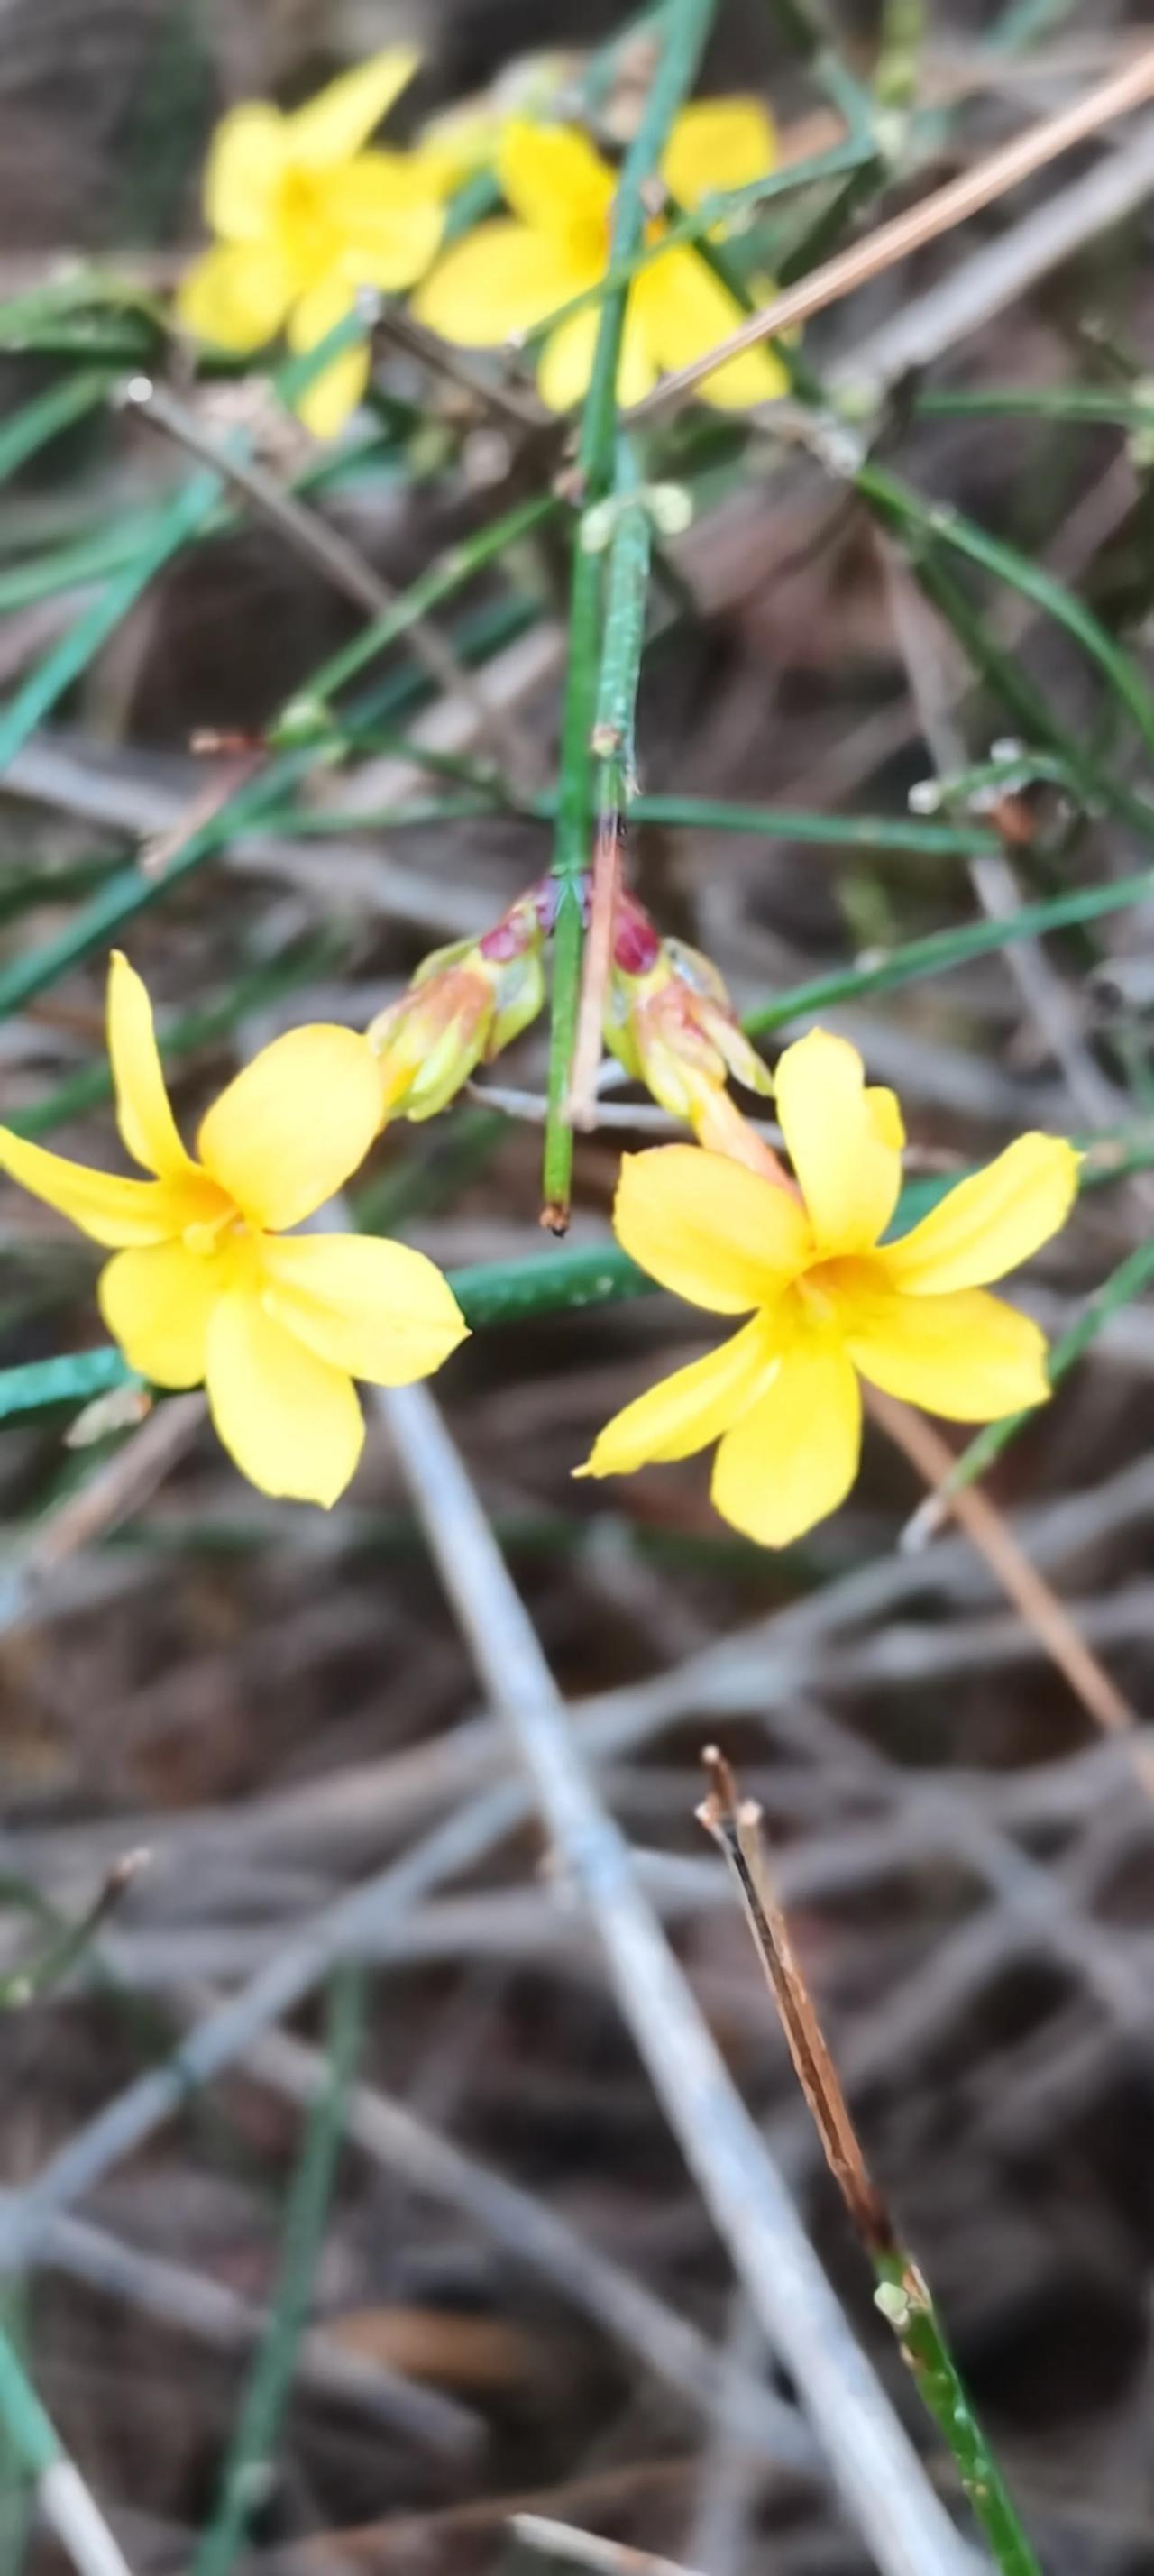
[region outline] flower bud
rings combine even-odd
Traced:
[[[398,1114],[417,1122],[435,1115],[455,1096],[479,1063],[492,1061],[532,1020],[543,1006],[545,988],[542,955],[545,932],[542,903],[535,888],[511,907],[492,930],[477,939],[467,938],[430,953],[403,994],[371,1022],[366,1039],[382,1065],[383,1125]]]
[[[764,1096],[772,1091],[772,1077],[739,1026],[722,977],[710,959],[677,938],[660,938],[641,907],[627,894],[619,899],[604,1032],[607,1045],[634,1078],[640,1079],[662,1107],[691,1125],[701,1144],[749,1160],[748,1145],[757,1141],[757,1161],[763,1164],[766,1150],[751,1134],[725,1088],[729,1077]]]

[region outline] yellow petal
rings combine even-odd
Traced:
[[[65,1216],[96,1242],[110,1248],[156,1244],[178,1233],[198,1210],[184,1205],[183,1192],[169,1182],[147,1181],[107,1174],[76,1164],[0,1127],[0,1165],[20,1186]]]
[[[280,330],[298,282],[286,249],[272,240],[250,244],[227,244],[209,251],[197,260],[181,282],[175,303],[180,326],[197,338],[241,354],[266,345]]]
[[[586,136],[574,127],[535,124],[523,119],[512,119],[507,127],[497,157],[496,174],[511,211],[532,229],[549,233],[577,232],[600,243],[600,261],[603,266],[608,246],[608,225],[616,183],[615,175]]]
[[[614,1212],[615,1231],[626,1252],[665,1288],[710,1311],[735,1314],[772,1304],[810,1255],[810,1237],[803,1211],[792,1195],[732,1159],[691,1146],[674,1145],[623,1158]]]
[[[754,98],[699,99],[682,110],[675,121],[661,161],[662,176],[678,206],[692,209],[707,193],[743,188],[772,169],[779,158],[777,136],[772,120],[760,102]]]
[[[745,312],[699,256],[688,247],[674,247],[638,276],[632,295],[642,306],[648,344],[662,372],[671,372],[700,358],[747,319]],[[785,371],[770,349],[760,346],[724,363],[697,386],[698,397],[721,408],[743,409],[778,397],[789,388]]]
[[[591,376],[598,326],[598,312],[591,308],[572,317],[550,334],[541,352],[537,375],[538,391],[550,410],[560,413],[576,407],[584,398]]]
[[[286,119],[293,160],[311,169],[328,168],[347,160],[362,149],[415,73],[420,59],[418,50],[407,45],[386,49],[339,77]]]
[[[645,1464],[680,1460],[717,1440],[767,1386],[779,1364],[770,1319],[759,1314],[714,1352],[670,1375],[622,1410],[601,1432],[587,1462],[575,1474],[595,1477],[631,1473]]]
[[[330,362],[295,399],[293,409],[311,436],[318,440],[334,439],[359,406],[369,381],[371,366],[368,342],[354,347]]]
[[[880,1142],[895,1152],[901,1153],[906,1143],[906,1130],[899,1102],[893,1090],[881,1085],[866,1088],[865,1097],[874,1131]]]
[[[353,284],[373,286],[389,293],[412,285],[432,265],[444,226],[444,207],[410,156],[374,151],[365,153],[333,173],[325,188],[325,215],[341,242],[340,264],[343,273]]]
[[[120,951],[112,953],[107,994],[107,1038],[117,1102],[117,1121],[127,1151],[147,1170],[160,1177],[177,1178],[194,1169],[180,1138],[169,1102],[155,1038],[151,1006],[145,984]]]
[[[215,1305],[208,1326],[206,1378],[210,1410],[218,1435],[244,1476],[269,1495],[332,1505],[344,1490],[355,1471],[363,1444],[364,1428],[359,1402],[349,1374],[320,1358],[265,1312],[257,1295],[237,1289]]]
[[[915,1295],[934,1295],[993,1282],[1026,1260],[1064,1224],[1077,1191],[1079,1158],[1067,1141],[1035,1132],[1020,1137],[984,1170],[959,1183],[909,1234],[884,1249],[883,1256],[891,1281]]]
[[[781,1548],[801,1536],[840,1505],[856,1478],[860,1449],[861,1399],[852,1365],[833,1341],[799,1337],[785,1354],[771,1387],[720,1442],[711,1488],[713,1504],[726,1521],[762,1545]]]
[[[205,170],[204,205],[208,226],[223,240],[234,243],[255,242],[271,230],[275,220],[276,193],[284,174],[289,151],[287,120],[269,103],[255,102],[238,106],[223,117],[214,133]]]
[[[178,1241],[121,1251],[105,1266],[98,1284],[98,1299],[103,1320],[133,1368],[158,1385],[183,1389],[200,1384],[205,1376],[207,1326],[212,1309],[227,1282],[228,1266],[225,1258],[196,1256]]]
[[[538,373],[539,391],[550,408],[561,412],[578,404],[588,389],[600,321],[599,308],[593,307],[573,316],[550,335],[543,351]],[[627,407],[644,399],[656,383],[658,372],[646,335],[643,310],[634,294],[628,301],[618,361],[616,400]]]
[[[416,318],[444,339],[464,346],[491,347],[534,327],[595,281],[602,272],[603,260],[575,261],[565,241],[510,220],[485,222],[445,253],[412,300]]]
[[[429,1258],[409,1246],[364,1236],[320,1235],[265,1242],[262,1248],[264,1309],[322,1358],[356,1377],[387,1387],[408,1384],[436,1371],[468,1332],[456,1300],[443,1274]]]
[[[365,1040],[342,1026],[312,1025],[290,1031],[269,1045],[234,1079],[206,1115],[199,1132],[198,1149],[205,1168],[257,1227],[277,1232],[297,1224],[333,1195],[361,1162],[380,1125],[380,1071]]]
[[[983,1290],[956,1291],[932,1297],[903,1294],[889,1286],[880,1261],[839,1264],[846,1277],[835,1293],[838,1322],[849,1356],[867,1379],[892,1395],[952,1420],[987,1421],[1044,1401],[1048,1395],[1045,1336],[1032,1320]]]
[[[357,343],[328,363],[294,399],[294,410],[314,437],[325,439],[336,435],[359,403],[369,379],[371,359],[367,340]],[[356,288],[335,268],[309,289],[294,306],[288,325],[289,346],[302,354],[315,347],[353,308]]]
[[[850,1042],[819,1029],[785,1051],[777,1066],[775,1080],[778,1113],[795,1172],[803,1192],[819,1251],[827,1255],[871,1249],[891,1220],[901,1187],[901,1161],[895,1146],[879,1129],[878,1102],[865,1089],[861,1059]]]

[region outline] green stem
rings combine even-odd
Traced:
[[[287,2206],[279,2272],[267,2333],[258,2353],[227,2454],[215,2516],[193,2558],[191,2576],[227,2576],[242,2548],[259,2494],[259,2478],[274,2456],[284,2410],[290,2393],[297,2346],[306,2321],[314,2276],[325,2230],[343,2135],[349,2091],[355,2074],[363,2033],[363,1975],[346,1967],[333,1978],[329,1991],[326,2035],[327,2081],[313,2104]]]
[[[567,1225],[572,1181],[573,1135],[565,1117],[578,1015],[584,936],[584,881],[590,858],[594,810],[592,737],[600,664],[601,562],[578,542],[573,561],[567,675],[562,721],[561,765],[552,872],[558,886],[543,1171],[546,1219],[559,1233]],[[631,260],[642,245],[645,225],[644,186],[657,168],[672,120],[693,82],[712,18],[713,0],[665,0],[662,49],[641,121],[623,164],[614,203],[610,264]],[[577,465],[585,506],[595,505],[611,492],[615,466],[618,370],[628,290],[619,285],[604,296],[578,442]]]
[[[1059,582],[1015,548],[991,536],[949,505],[929,503],[881,466],[868,459],[853,476],[857,489],[879,512],[903,530],[913,525],[1010,585],[1061,626],[1083,647],[1129,712],[1147,748],[1154,751],[1154,700],[1139,669],[1090,611]]]
[[[1154,428],[1154,399],[1120,387],[1060,385],[1032,387],[925,388],[914,395],[914,409],[919,417],[1024,417],[1032,420],[1095,424],[1147,430]]]
[[[72,426],[105,399],[116,377],[107,368],[79,369],[67,375],[15,412],[0,430],[0,481],[4,480],[65,429]]]
[[[873,965],[837,971],[796,986],[750,1012],[743,1023],[751,1035],[766,1033],[833,1004],[888,990],[930,974],[939,973],[1013,943],[1083,923],[1128,906],[1149,901],[1154,891],[1154,871],[1146,869],[1102,887],[1081,888],[1048,900],[1030,904],[1001,919],[984,920],[907,943]]]
[[[876,2252],[873,2257],[878,2284],[875,2301],[895,2332],[919,2394],[954,2458],[965,2493],[1002,2576],[1041,2576],[1040,2567],[956,2367],[928,2289],[905,2253]]]
[[[328,698],[431,611],[454,594],[509,547],[542,525],[560,506],[552,492],[526,500],[467,539],[451,547],[381,613],[315,672],[296,697],[294,704],[317,702],[319,714]],[[274,722],[269,739],[277,741],[277,726]],[[279,720],[285,726],[289,710]]]
[[[591,740],[597,679],[602,575],[601,559],[577,544],[574,559],[570,605],[567,678],[562,723],[559,784],[552,870],[558,886],[553,945],[552,995],[542,1187],[548,1219],[559,1233],[566,1229],[571,1191],[574,1136],[564,1117],[577,1025],[584,941],[584,893],[593,825]]]
[[[874,77],[874,92],[879,103],[890,109],[907,110],[917,96],[919,65],[927,34],[925,0],[884,0],[880,49]]]

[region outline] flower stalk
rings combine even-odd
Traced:
[[[603,644],[591,746],[596,762],[596,822],[587,938],[567,1107],[570,1126],[586,1126],[592,1117],[596,1079],[602,1053],[602,1026],[608,994],[627,807],[636,790],[635,707],[644,638],[647,589],[651,554],[651,520],[630,443],[618,441],[615,480],[616,509],[608,563]]]
[[[572,1186],[573,1132],[566,1115],[578,1021],[585,924],[583,880],[588,865],[594,810],[592,735],[596,719],[601,651],[602,568],[597,557],[577,546],[573,560],[567,680],[562,725],[561,768],[553,869],[558,888],[553,996],[543,1168],[543,1223],[556,1234],[567,1230]],[[656,168],[675,113],[692,85],[712,19],[712,0],[667,0],[663,25],[664,43],[644,114],[622,168],[615,198],[609,251],[612,262],[628,261],[642,244],[645,226],[644,187]],[[612,488],[616,456],[617,384],[628,292],[624,286],[606,293],[600,309],[592,367],[578,442],[577,469],[586,505],[605,499]]]

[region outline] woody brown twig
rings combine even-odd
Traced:
[[[893,2329],[920,2395],[952,2452],[964,2490],[1003,2576],[1041,2576],[1040,2569],[957,2370],[923,2275],[896,2235],[884,2200],[870,2175],[809,1990],[792,1951],[786,1921],[772,1889],[765,1858],[761,1808],[742,1796],[727,1760],[711,1745],[701,1755],[711,1788],[696,1813],[729,1864],[784,2032],[798,2078],[832,2173],[875,2273],[875,2303]]]

